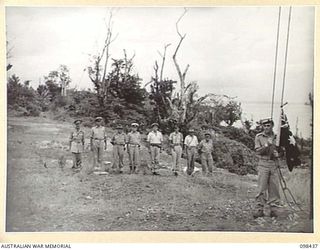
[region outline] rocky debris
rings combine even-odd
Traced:
[[[68,149],[68,145],[64,143],[57,141],[53,140],[49,141],[48,140],[44,140],[39,142],[40,141],[35,142],[35,146],[40,149],[59,149],[66,150]]]

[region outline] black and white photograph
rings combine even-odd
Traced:
[[[205,232],[248,232],[297,233],[314,233],[314,194],[313,135],[315,6],[292,5],[246,6],[153,6],[155,7],[105,6],[5,6],[6,69],[6,149],[5,232],[114,232],[118,231]]]

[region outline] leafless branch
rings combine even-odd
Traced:
[[[170,44],[165,44],[164,48],[164,52],[162,55],[158,50],[158,52],[162,58],[162,62],[160,72],[160,81],[162,81],[163,77],[163,73],[165,62],[166,56],[166,52],[167,48],[172,44],[168,43]]]
[[[182,36],[180,32],[179,33],[179,29],[178,25],[180,21],[184,16],[187,12],[188,11],[185,7],[184,10],[183,14],[179,17],[179,18],[176,23],[176,30],[179,36],[181,37],[179,38],[183,40],[186,35],[186,34]]]
[[[184,121],[186,117],[186,98],[185,83],[185,79],[187,71],[188,71],[189,65],[187,65],[187,66],[183,73],[182,73],[179,65],[176,58],[178,51],[183,41],[186,36],[186,34],[182,35],[179,30],[179,23],[185,15],[187,13],[187,9],[185,8],[184,7],[184,11],[182,14],[178,19],[176,23],[176,31],[180,39],[178,44],[173,55],[173,60],[180,80],[181,104],[183,112],[181,121]]]

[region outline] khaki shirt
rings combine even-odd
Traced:
[[[94,139],[99,139],[101,140],[106,139],[106,131],[104,126],[101,126],[99,127],[96,126],[92,128],[91,133],[91,138]]]
[[[261,157],[258,158],[270,158],[271,154],[272,154],[274,149],[275,149],[276,138],[275,134],[267,135],[263,132],[258,134],[257,134],[255,138],[255,150],[256,150],[263,147],[266,149],[256,153]],[[266,147],[267,143],[268,145],[268,139],[271,138],[273,143],[274,147],[270,146]]]
[[[127,140],[126,135],[126,134],[122,132],[123,133],[118,134],[120,133],[116,133],[112,138],[112,143],[116,145],[125,145]]]
[[[187,135],[185,139],[184,144],[188,147],[193,147],[191,146],[195,147],[198,146],[198,140],[196,136]]]
[[[151,143],[152,144],[161,144],[163,141],[163,137],[161,132],[159,131],[156,132],[156,133],[153,131],[149,132],[149,133],[147,137],[147,142]]]
[[[134,132],[133,131],[129,133],[128,134],[127,139],[127,143],[133,145],[140,145],[141,143],[141,136],[139,132],[138,131]]]
[[[169,137],[170,142],[173,144],[183,144],[183,137],[182,133],[178,132],[179,133],[173,132],[172,132]]]
[[[213,142],[211,138],[208,142],[205,139],[201,141],[199,145],[199,149],[201,149],[201,152],[204,153],[211,153],[213,150]]]
[[[72,153],[80,153],[84,151],[84,132],[80,130],[78,131],[75,130],[70,134],[71,150]]]

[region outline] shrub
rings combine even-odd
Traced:
[[[213,158],[217,167],[226,169],[231,172],[236,174],[243,175],[250,173],[251,174],[255,174],[257,173],[256,169],[258,161],[258,159],[255,154],[256,153],[241,143],[230,139],[225,137],[221,135],[219,135],[215,137],[214,136],[213,141],[214,147]]]
[[[254,149],[254,137],[249,135],[242,129],[229,126],[230,127],[220,127],[220,130],[224,136],[232,140],[235,140],[242,143],[246,146],[252,150]]]

